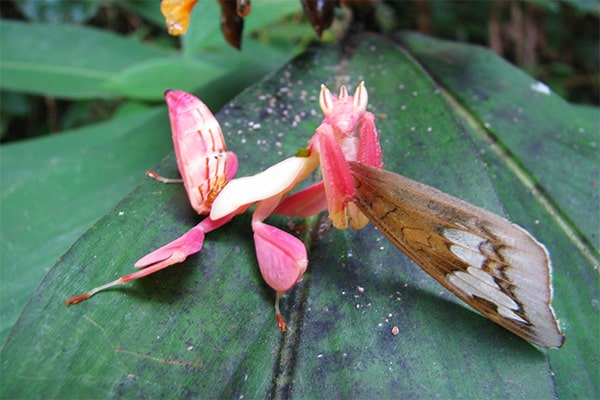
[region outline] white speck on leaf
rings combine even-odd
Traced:
[[[549,87],[543,83],[538,81],[536,82],[531,84],[530,87],[532,90],[546,95],[550,95],[551,93],[551,91]]]

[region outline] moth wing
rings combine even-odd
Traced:
[[[489,319],[534,344],[544,347],[561,347],[564,339],[551,306],[552,292],[550,259],[546,248],[522,228],[490,212],[425,185],[391,172],[354,162],[349,162],[355,182],[355,201],[358,207],[391,242],[446,288]]]

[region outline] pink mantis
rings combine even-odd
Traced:
[[[182,91],[167,91],[165,95],[169,111],[178,166],[192,207],[199,213],[209,215],[181,237],[141,258],[135,264],[140,270],[66,300],[67,305],[78,303],[107,288],[143,277],[182,261],[202,248],[205,234],[220,227],[256,203],[251,221],[258,264],[264,280],[276,293],[275,310],[278,326],[282,332],[287,328],[278,306],[281,296],[298,282],[306,270],[308,262],[306,248],[298,238],[264,222],[272,214],[306,217],[327,209],[333,225],[339,229],[360,229],[370,221],[395,245],[446,288],[488,318],[532,343],[545,347],[561,347],[564,339],[552,308],[551,262],[546,248],[526,231],[503,218],[430,187],[382,169],[381,150],[373,114],[366,111],[369,95],[361,82],[352,97],[343,85],[337,98],[325,86],[321,87],[319,102],[325,117],[306,147],[294,155],[253,176],[234,178],[239,163],[235,154],[227,151],[221,130],[215,118],[200,100]],[[320,164],[323,180],[289,196],[296,185],[310,175]],[[164,182],[172,181],[158,176]]]
[[[143,257],[134,264],[140,270],[66,300],[67,305],[76,304],[89,298],[99,291],[143,277],[182,261],[202,249],[205,234],[226,224],[234,217],[256,204],[251,221],[257,258],[261,274],[268,285],[276,291],[275,311],[279,328],[285,332],[286,326],[279,309],[279,298],[300,280],[307,267],[308,260],[305,246],[298,238],[264,222],[269,215],[276,214],[305,217],[327,210],[334,226],[339,229],[360,229],[370,221],[357,207],[354,201],[355,186],[348,162],[355,161],[377,168],[382,168],[381,151],[374,115],[366,110],[368,102],[367,90],[361,81],[353,96],[349,95],[345,86],[341,87],[337,98],[322,84],[318,102],[325,116],[306,148],[294,155],[253,176],[234,179],[238,164],[235,154],[227,151],[219,124],[208,108],[197,98],[184,92],[171,90],[164,92],[168,106],[178,167],[192,207],[200,214],[209,214],[200,223],[175,240]],[[310,175],[320,164],[323,180],[294,194],[289,195],[296,185]]]

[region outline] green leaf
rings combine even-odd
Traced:
[[[285,17],[295,13],[303,13],[301,2],[289,1],[283,2],[279,0],[265,0],[261,2],[252,3],[252,13],[246,18],[244,31],[248,34],[269,26],[284,18]]]
[[[166,88],[197,88],[226,75],[228,71],[209,63],[192,60],[183,60],[176,58],[153,59],[143,63],[138,63],[116,75],[106,82],[106,87],[113,91],[130,98],[149,100],[157,100],[163,98],[163,93]]]
[[[74,99],[98,97],[108,98],[115,97],[115,93],[105,90],[102,85],[116,73],[134,64],[158,57],[162,58],[172,56],[170,52],[157,48],[144,45],[133,39],[124,38],[114,34],[87,27],[67,25],[32,24],[14,21],[1,20],[0,25],[0,47],[2,56],[0,60],[0,88]]]
[[[245,52],[241,54],[233,48],[226,48],[202,56],[200,60],[182,57],[161,59],[157,58],[144,62],[140,62],[107,80],[105,88],[129,98],[148,100],[158,100],[163,98],[165,88],[185,88],[189,91],[196,91],[201,88],[202,96],[212,95],[223,95],[223,81],[231,81],[227,86],[235,86],[236,90],[225,90],[227,94],[235,93],[250,85],[285,62],[292,55],[277,51],[252,40],[248,40],[245,46]],[[215,82],[222,84],[215,86]]]
[[[190,23],[187,32],[181,38],[182,49],[184,56],[189,57],[199,52],[208,47],[214,47],[217,49],[228,44],[221,34],[220,25],[220,8],[217,2],[205,2],[196,4],[190,16]]]
[[[253,174],[290,155],[306,144],[320,121],[317,99],[321,82],[332,88],[365,80],[370,95],[370,110],[377,114],[386,168],[430,185],[501,214],[506,214],[549,246],[555,265],[555,306],[568,338],[562,350],[539,350],[468,309],[393,247],[371,225],[358,232],[324,231],[321,218],[293,221],[296,226],[307,226],[302,236],[309,246],[310,264],[303,281],[283,298],[282,307],[290,329],[283,336],[277,330],[271,306],[275,295],[262,281],[255,260],[249,215],[245,214],[207,237],[203,251],[181,264],[121,288],[102,293],[80,305],[65,309],[63,299],[126,274],[138,258],[181,235],[201,219],[190,210],[183,188],[146,180],[74,244],[44,279],[2,348],[2,397],[139,397],[243,397],[360,398],[374,397],[413,398],[513,398],[598,397],[598,347],[597,274],[591,261],[598,248],[570,234],[569,227],[585,232],[569,209],[545,185],[567,188],[572,184],[551,176],[561,169],[549,169],[543,181],[540,176],[545,157],[586,172],[598,156],[591,142],[573,152],[529,153],[553,138],[554,127],[545,125],[544,98],[530,88],[535,82],[485,50],[405,34],[394,43],[377,36],[356,37],[342,47],[315,47],[235,99],[218,116],[229,146],[240,157],[240,176]],[[495,112],[508,97],[531,121],[510,124],[512,133],[526,141],[504,139],[500,121],[514,116]],[[590,116],[549,95],[555,103],[552,114],[574,115],[583,127],[593,127]],[[594,210],[596,194],[591,184],[573,195],[578,207]],[[164,176],[177,175],[173,155],[157,167]],[[490,88],[484,84],[498,76],[523,83]],[[468,69],[465,65],[482,61],[493,74],[475,79],[484,66]],[[477,92],[480,109],[462,100]],[[517,173],[523,172],[539,191],[532,191]],[[287,218],[270,218],[272,224],[285,228]],[[444,63],[443,74],[425,61]],[[598,217],[590,210],[589,220]],[[397,325],[399,335],[390,332]]]
[[[294,52],[294,48],[278,49],[249,38],[244,42],[245,51],[241,53],[229,47],[217,50],[206,48],[210,43],[200,42],[193,48],[194,56],[186,45],[183,52],[171,51],[147,45],[133,38],[124,38],[114,34],[86,27],[62,25],[32,24],[1,20],[0,25],[0,73],[2,77],[0,88],[4,89],[73,99],[126,97],[145,100],[160,100],[165,88],[185,88],[189,91],[202,90],[204,96],[219,96],[219,101],[211,101],[213,105],[221,104],[233,94],[255,82],[288,60]],[[282,11],[290,13],[291,7],[282,7]],[[279,18],[284,14],[279,12],[274,14]]]
[[[4,283],[0,292],[0,341],[4,341],[9,331],[34,290],[56,259],[101,216],[107,212],[135,185],[144,179],[144,171],[156,164],[172,146],[165,106],[115,118],[108,122],[44,138],[0,147],[0,174],[2,185],[0,200],[0,251],[1,257],[0,280]]]
[[[121,1],[113,4],[118,6],[133,13],[144,17],[148,21],[155,25],[155,26],[163,28],[166,32],[166,26],[165,19],[156,3],[154,2],[131,0]]]

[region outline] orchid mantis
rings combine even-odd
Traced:
[[[336,97],[322,84],[319,103],[325,117],[305,149],[296,156],[288,158],[253,176],[233,179],[237,169],[237,158],[234,153],[227,151],[219,125],[213,115],[200,100],[185,92],[168,90],[165,94],[169,112],[178,167],[192,207],[200,214],[209,214],[206,218],[179,238],[141,258],[135,264],[140,270],[66,300],[67,305],[76,304],[89,298],[99,291],[143,277],[182,261],[202,248],[205,234],[223,225],[256,203],[251,221],[257,258],[261,273],[267,284],[276,291],[275,311],[279,328],[285,332],[286,325],[279,309],[279,298],[300,280],[307,267],[308,260],[305,246],[297,237],[263,222],[270,214],[308,216],[327,209],[335,227],[360,229],[368,223],[368,219],[358,209],[354,203],[354,182],[347,161],[356,161],[378,168],[382,168],[381,151],[374,115],[367,111],[368,93],[362,81],[352,97],[349,93],[343,85]],[[288,197],[288,194],[300,182],[309,176],[320,164],[324,180]]]
[[[360,229],[370,221],[397,247],[449,290],[491,320],[534,344],[545,347],[561,347],[564,339],[551,306],[552,294],[551,265],[547,249],[525,230],[496,215],[427,186],[382,169],[382,152],[373,114],[367,111],[368,93],[361,81],[352,97],[343,85],[336,97],[322,84],[318,101],[325,117],[308,143],[297,155],[284,160],[253,176],[234,178],[238,166],[235,154],[227,151],[219,125],[206,106],[196,98],[181,91],[167,91],[166,95],[178,165],[191,205],[197,212],[209,215],[181,237],[141,258],[135,265],[143,269],[66,300],[67,304],[76,304],[107,288],[146,276],[183,260],[201,250],[206,233],[218,228],[256,203],[251,222],[258,264],[264,280],[276,292],[275,311],[278,326],[284,333],[286,325],[279,309],[279,298],[300,280],[307,267],[308,260],[305,246],[297,237],[263,222],[272,214],[306,217],[327,209],[333,225],[339,229]],[[307,178],[320,165],[323,180],[289,196],[299,182]]]

